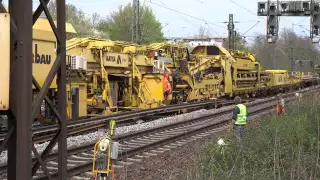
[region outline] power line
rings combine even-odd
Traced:
[[[306,17],[301,21],[296,25],[299,25],[308,18],[308,16]]]
[[[206,20],[190,15],[183,12],[181,12],[177,10],[167,7],[151,1],[152,0],[147,0],[145,1],[158,6],[172,11],[186,16],[190,17],[194,19],[196,19],[200,21],[208,23],[214,25],[218,27],[220,27],[224,29],[226,29],[226,28],[222,26],[212,22],[210,22]]]
[[[243,36],[256,26],[261,22],[259,21],[258,20],[256,24],[255,24],[242,34],[242,36]]]
[[[193,26],[197,27],[199,27],[195,25],[185,18],[180,15],[176,12],[175,13],[175,14],[185,21]],[[161,3],[168,8],[168,6],[166,4],[161,1],[159,2]]]
[[[307,36],[309,36],[306,32],[302,26],[298,26],[302,29],[302,32]],[[308,28],[307,30],[309,31]]]
[[[229,0],[229,1],[238,6],[244,9],[248,12],[256,16],[257,16],[257,14],[248,9],[244,7],[232,0]],[[258,16],[260,18],[266,20],[265,18]]]
[[[246,23],[257,22],[257,20],[249,20],[245,21],[234,21],[234,23]],[[225,21],[223,22],[214,22],[217,23],[224,23],[224,24],[229,22]]]
[[[212,31],[222,38],[223,38],[220,34],[213,29],[208,23],[205,23]]]
[[[302,29],[308,30],[306,31],[310,32],[310,30],[306,28],[301,25],[298,26]]]
[[[174,12],[174,13],[185,21],[194,26],[198,28],[199,27],[195,25],[185,18],[180,15],[176,12]],[[220,34],[216,31],[207,23],[205,23],[212,31],[220,37],[223,38]],[[168,6],[164,3],[161,1],[159,2],[161,3],[168,8]]]

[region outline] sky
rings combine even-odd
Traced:
[[[193,36],[197,33],[200,26],[207,28],[210,32],[210,35],[214,37],[227,37],[227,24],[222,22],[228,21],[229,14],[234,14],[235,28],[240,34],[246,36],[247,40],[253,39],[257,33],[264,34],[266,33],[266,17],[261,17],[257,16],[257,0],[140,0],[140,3],[151,7],[156,17],[163,24],[163,32],[166,37],[182,37]],[[124,6],[133,0],[66,0],[67,3],[73,4],[80,8],[88,15],[96,13],[103,17],[107,17],[112,12],[117,10],[120,5]],[[309,36],[309,17],[280,17],[280,31],[284,28],[292,28],[298,34],[304,36]],[[37,0],[33,0],[34,4],[34,10],[39,3]]]

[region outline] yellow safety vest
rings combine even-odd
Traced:
[[[247,121],[247,113],[246,106],[242,104],[238,104],[237,107],[239,108],[240,112],[241,113],[237,114],[237,118],[235,124],[238,125],[245,125],[247,124],[246,119]]]

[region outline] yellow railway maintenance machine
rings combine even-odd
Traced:
[[[87,58],[84,56],[67,55],[67,63],[68,67],[67,72],[67,103],[68,107],[67,110],[67,114],[70,119],[77,119],[85,117],[87,117],[87,80],[86,76],[87,62]]]
[[[194,48],[190,54],[187,53],[187,58],[179,60],[176,67],[178,73],[173,73],[174,93],[175,91],[174,98],[182,100],[183,102],[190,101],[196,101],[208,99],[215,99],[219,97],[232,97],[236,95],[247,97],[254,97],[258,93],[272,93],[287,88],[299,86],[303,74],[299,73],[289,76],[288,72],[283,70],[270,70],[264,71],[259,63],[256,59],[253,54],[245,52],[233,50],[229,50],[229,51],[222,47],[213,45],[205,46],[200,45]]]
[[[115,129],[116,121],[112,119],[109,123],[109,133],[108,133],[98,140],[94,147],[93,164],[92,168],[93,178],[95,180],[101,179],[101,178],[105,179],[109,176],[112,175],[112,179],[114,179],[114,170],[113,166],[114,162],[118,159],[119,147],[119,143],[117,142],[112,141],[112,137],[115,133]]]
[[[33,27],[33,75],[42,88],[42,86],[51,68],[55,61],[56,57],[56,39],[54,34],[51,29],[50,25],[47,19],[41,18],[36,21]],[[67,74],[67,114],[69,119],[77,119],[83,117],[87,117],[86,92],[86,80],[83,75],[86,69],[86,58],[81,56],[74,56],[70,55],[72,56],[67,56],[67,67],[68,65]],[[40,113],[37,118],[42,124],[55,123],[53,120],[53,116],[50,108],[47,108],[47,104],[44,101]],[[57,99],[57,91],[56,76],[51,85],[48,94],[48,96],[52,101],[55,106]],[[75,34],[76,32],[72,25],[66,22],[66,32],[70,34]],[[33,87],[34,91],[35,93],[35,87]]]
[[[175,75],[179,73],[179,67],[181,60],[185,60],[187,56],[187,49],[184,45],[180,44],[164,43],[153,43],[146,46],[146,53],[148,57],[149,58],[150,58],[155,62],[160,63],[164,63],[164,66],[170,70],[172,74],[168,77],[171,83],[172,89],[173,90],[172,95],[169,96],[167,101],[166,104],[171,104],[169,103],[176,104],[180,102],[178,101],[181,101],[176,94],[180,93],[176,91],[176,84],[174,80]]]
[[[0,77],[0,111],[4,111],[9,109],[9,90],[10,84],[9,86],[10,76],[10,26],[10,15],[7,13],[0,13],[0,23],[2,27],[1,26],[0,41],[0,52],[1,56]]]
[[[0,22],[1,26],[0,41],[1,67],[0,65],[0,120],[0,129],[7,129],[8,125],[8,119],[4,112],[8,110],[9,108],[9,103],[10,73],[10,20],[10,14],[8,13],[0,13]]]
[[[174,93],[174,99],[178,99],[183,102],[196,101],[208,99],[215,99],[220,96],[226,94],[232,94],[232,78],[230,69],[232,65],[235,61],[228,51],[221,47],[213,46],[197,46],[192,50],[191,54],[187,53],[186,58],[178,61],[177,68],[177,72],[173,76],[173,81],[175,85]]]
[[[35,79],[39,84],[41,88],[42,87],[50,70],[52,67],[56,59],[56,51],[57,45],[56,38],[52,30],[48,20],[44,18],[39,18],[33,26],[32,34],[33,34],[32,48],[33,56],[33,68],[32,72]],[[68,72],[68,82],[67,86],[69,97],[67,100],[67,111],[69,119],[76,119],[80,117],[86,117],[87,115],[86,104],[84,104],[83,98],[87,99],[86,98],[86,81],[78,73],[80,69],[74,68],[69,68],[67,74]],[[37,120],[44,124],[55,123],[53,114],[50,109],[48,105],[43,101],[40,112],[37,117]],[[53,103],[53,105],[57,105],[57,91],[56,76],[51,84],[48,92],[48,96]],[[71,93],[70,89],[74,90],[74,87],[79,87],[79,93],[80,91],[79,99],[73,99]],[[66,34],[75,34],[76,32],[74,28],[70,23],[66,23]],[[7,55],[6,52],[7,48],[1,45],[1,56],[3,57]],[[5,32],[11,30],[5,27],[1,27],[1,35],[4,35]],[[10,69],[4,60],[0,68]],[[5,70],[0,70],[1,77],[5,77]],[[34,98],[36,98],[36,89],[33,85]],[[7,91],[1,90],[1,95],[5,96]],[[2,12],[1,16],[8,16],[10,15]],[[0,124],[6,126],[6,123],[0,122]],[[2,100],[2,103],[5,104],[6,100]],[[69,79],[74,76],[75,80]],[[8,40],[5,38],[1,38],[1,40]],[[8,81],[2,80],[0,82],[6,82]],[[5,25],[5,22],[0,24]],[[73,57],[74,59],[77,57]]]
[[[151,108],[161,106],[164,100],[163,93],[163,86],[162,81],[165,73],[170,73],[170,70],[165,67],[164,63],[160,63],[147,57],[145,54],[146,47],[124,42],[90,38],[75,38],[67,41],[67,54],[72,55],[83,56],[87,58],[87,67],[85,77],[87,80],[87,98],[88,112],[91,115],[108,114],[122,110],[127,110],[139,108]]]

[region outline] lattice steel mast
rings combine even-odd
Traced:
[[[235,27],[234,25],[233,14],[229,14],[228,30],[229,45],[229,49],[235,49],[235,34],[234,27]]]
[[[141,42],[141,37],[140,20],[140,4],[139,0],[133,0],[133,19],[132,24],[133,22],[132,35],[132,41],[138,44],[142,43]]]
[[[55,24],[48,10],[47,5],[50,0],[39,0],[40,4],[34,13],[32,13],[33,0],[9,0],[9,10],[11,18],[11,26],[10,24],[11,34],[10,41],[11,55],[10,62],[11,66],[10,71],[10,105],[8,113],[7,111],[9,126],[7,135],[0,147],[0,153],[8,144],[8,180],[23,180],[30,179],[36,173],[40,166],[45,173],[48,179],[56,178],[63,179],[67,179],[67,150],[66,137],[67,131],[66,127],[67,123],[66,108],[66,39],[65,0],[57,0],[57,27]],[[32,74],[32,28],[42,12],[44,11],[57,41],[57,57],[42,87],[41,87]],[[41,155],[37,151],[32,140],[32,123],[40,111],[40,107],[44,99],[54,113],[59,123],[58,130],[55,135]],[[58,141],[58,173],[51,174],[46,167],[45,160]],[[58,94],[58,108],[54,106],[50,99],[47,96],[48,90],[56,74],[57,74]],[[33,101],[32,87],[32,83],[38,91],[36,98]],[[0,13],[7,13],[2,3],[0,3]],[[31,150],[37,158],[33,164],[31,157]]]

